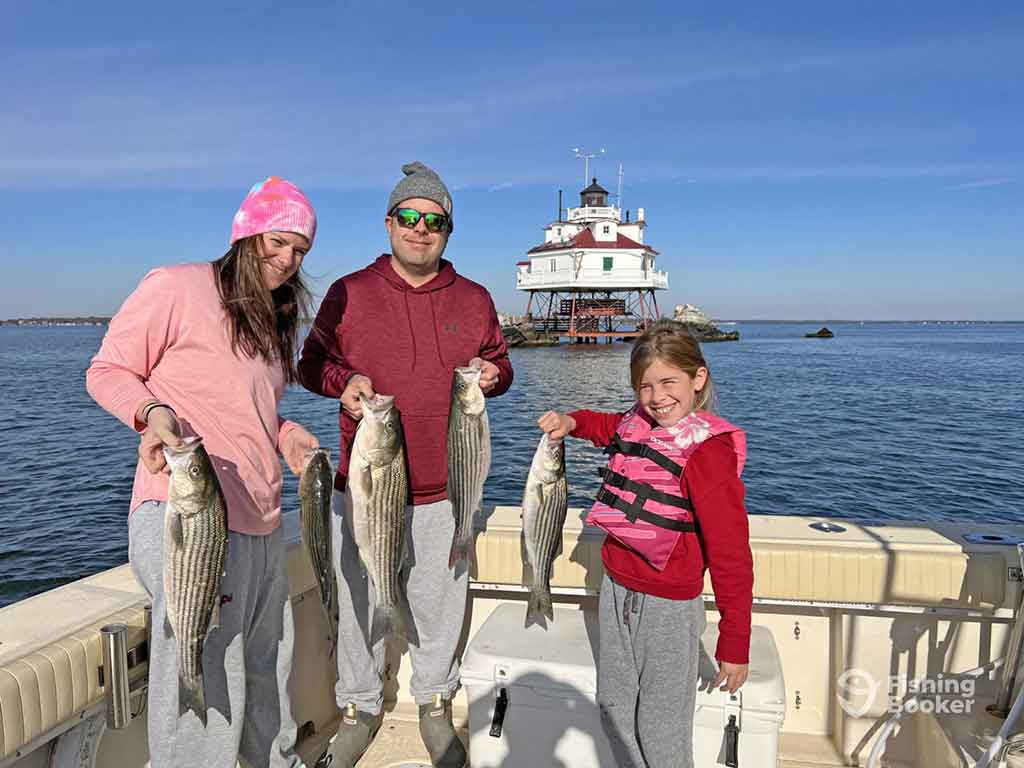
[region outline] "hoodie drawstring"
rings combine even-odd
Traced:
[[[435,304],[435,298],[434,293],[432,290],[429,294],[429,300],[432,317],[432,325],[435,337],[435,341],[437,352],[439,362],[442,368],[447,367],[442,355],[440,338],[438,333],[437,322],[437,317],[434,304]]]
[[[417,353],[416,336],[411,317],[411,312],[408,299],[409,293],[408,291],[403,291],[403,295],[405,304],[406,316],[409,329],[412,346],[412,363],[411,370],[415,371],[416,365]]]

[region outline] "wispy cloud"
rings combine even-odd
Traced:
[[[585,75],[564,74],[579,71],[580,50],[547,42],[529,50],[516,49],[495,62],[492,51],[471,53],[440,98],[417,89],[407,94],[389,86],[387,70],[354,71],[337,90],[340,61],[324,58],[297,80],[290,69],[259,61],[190,63],[164,43],[48,48],[0,55],[12,76],[0,85],[0,99],[13,106],[0,130],[0,186],[134,185],[207,186],[227,183],[271,164],[312,184],[345,187],[373,186],[403,160],[405,148],[437,150],[453,170],[453,182],[499,191],[514,185],[548,183],[558,175],[547,166],[556,146],[586,139],[597,132],[625,134],[637,158],[631,165],[632,178],[665,176],[649,159],[657,150],[660,162],[690,178],[772,180],[942,177],[985,178],[1008,184],[1011,170],[981,163],[933,164],[863,163],[830,164],[821,160],[842,150],[847,158],[856,156],[844,143],[855,130],[865,146],[870,116],[853,124],[822,110],[804,141],[792,113],[773,109],[770,87],[757,95],[758,129],[751,129],[748,118],[701,99],[719,95],[722,83],[784,82],[791,93],[806,81],[842,75],[884,80],[884,73],[949,66],[950,51],[960,63],[973,60],[985,46],[1001,49],[1005,41],[997,34],[994,39],[920,40],[900,45],[840,51],[787,50],[778,42],[743,47],[738,39],[715,51],[682,52],[645,60],[641,54],[620,62],[594,60]],[[914,143],[874,127],[876,146],[884,137],[890,156],[921,158],[919,129]],[[668,109],[663,121],[629,120],[630,110],[660,102]],[[749,164],[715,165],[714,160],[736,157],[730,142],[757,148]],[[479,162],[485,145],[511,147],[490,163]],[[705,167],[689,167],[688,150],[704,146]],[[358,51],[348,51],[346,62],[359,59]],[[777,164],[763,163],[771,149]]]
[[[994,179],[986,179],[967,182],[950,186],[944,187],[943,190],[965,190],[1000,186],[1013,183],[1017,180],[1013,178],[996,178]]]

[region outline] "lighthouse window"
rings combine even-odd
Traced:
[[[604,225],[603,228],[603,233],[605,234],[609,234],[610,232],[610,225]]]
[[[612,270],[613,264],[613,257],[603,257],[603,270],[607,272]]]
[[[550,271],[555,273],[556,269],[556,259],[553,258],[549,260],[550,266]]]

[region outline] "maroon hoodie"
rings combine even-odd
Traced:
[[[491,297],[485,288],[457,274],[449,261],[440,260],[439,274],[423,286],[411,287],[392,268],[390,255],[384,254],[368,267],[337,280],[326,294],[302,351],[299,366],[300,381],[309,390],[328,397],[340,398],[350,377],[357,373],[370,377],[375,393],[394,395],[404,428],[413,504],[426,504],[447,498],[447,428],[453,371],[478,356],[499,366],[500,378],[488,396],[502,395],[511,385],[513,372]],[[348,469],[349,451],[358,422],[339,406],[340,448],[335,488],[343,490]]]

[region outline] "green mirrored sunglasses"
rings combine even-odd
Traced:
[[[450,221],[448,216],[442,213],[424,212],[411,208],[400,207],[396,209],[392,214],[400,226],[411,229],[417,226],[421,218],[423,219],[427,230],[432,233],[448,231],[450,227]]]

